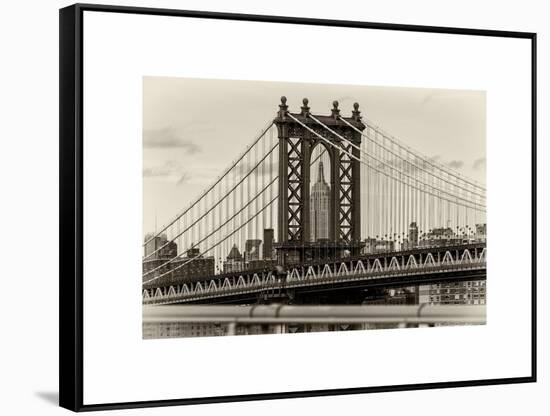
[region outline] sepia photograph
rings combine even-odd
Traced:
[[[483,29],[484,25],[432,26],[386,23],[365,11],[365,21],[319,19],[305,9],[298,17],[223,12],[77,4],[60,10],[59,211],[59,376],[61,406],[74,410],[118,409],[390,392],[536,382],[536,310],[537,194],[535,33]]]
[[[145,76],[143,80],[143,216],[142,299],[143,339],[430,327],[486,324],[486,96],[485,91],[378,86],[318,84]]]

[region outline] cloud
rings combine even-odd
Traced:
[[[176,185],[181,185],[187,182],[191,179],[191,175],[187,173],[183,173],[180,177],[176,183]]]
[[[156,181],[172,183],[177,186],[191,184],[209,184],[216,179],[219,172],[218,168],[213,168],[209,166],[194,166],[174,160],[170,160],[160,164],[147,166],[142,169],[143,178]]]
[[[200,152],[201,150],[200,146],[190,140],[182,138],[172,127],[160,128],[162,129],[146,130],[143,131],[143,146],[146,148],[179,148],[184,150],[189,154],[194,154]]]
[[[278,163],[274,161],[270,163],[268,158],[261,164],[257,167],[258,175],[260,176],[264,175],[268,178],[271,174],[271,170],[273,170],[273,176],[278,174],[277,167],[278,169]],[[255,163],[241,162],[235,167],[236,173],[240,176],[244,175],[250,172],[256,165]],[[252,175],[253,176],[257,173],[254,171]]]
[[[430,170],[430,167],[421,159],[415,156],[407,161],[393,158],[388,160],[380,161],[371,160],[371,158],[366,158],[369,164],[377,169],[385,172],[389,174],[395,174],[396,170],[400,172],[411,176],[416,174],[420,175],[424,174],[426,170]],[[441,157],[439,156],[436,156],[428,158],[429,161],[434,162]]]
[[[426,96],[425,95],[421,101],[421,105],[426,105],[430,103],[435,97],[435,93],[428,93]]]
[[[477,159],[473,162],[473,168],[477,170],[480,169],[484,169],[486,165],[486,158],[484,157]]]
[[[446,163],[450,168],[457,169],[462,168],[460,167],[464,166],[464,161],[458,160],[453,160]]]
[[[416,175],[424,175],[432,170],[432,167],[426,164],[423,159],[416,157],[413,157],[407,162],[400,159],[394,159],[384,160],[384,162],[372,160],[367,158],[368,163],[377,169],[388,173],[389,174],[393,174],[395,170],[411,176]],[[437,155],[426,158],[430,162],[436,164],[436,166],[445,165],[454,169],[461,169],[465,164],[465,162],[461,160],[444,161],[440,155]]]
[[[144,167],[142,172],[144,178],[172,179],[175,177],[178,178],[178,182],[183,178],[181,177],[188,174],[183,171],[183,166],[178,162],[174,160],[168,160],[164,164],[150,167]]]
[[[148,177],[148,178],[152,177],[156,177],[167,176],[167,172],[165,168],[166,167],[160,166],[162,167],[155,167],[143,168],[143,177]]]

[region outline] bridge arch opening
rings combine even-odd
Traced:
[[[331,234],[331,219],[333,215],[331,203],[334,189],[334,181],[332,177],[332,171],[331,154],[330,150],[325,144],[317,142],[313,144],[310,156],[309,208],[310,212],[309,220],[309,238],[311,242],[319,242],[328,241],[333,237]]]

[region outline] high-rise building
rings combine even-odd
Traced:
[[[150,233],[145,236],[144,241],[146,243],[144,249],[144,255],[146,258],[146,260],[163,259],[168,259],[177,256],[177,244],[172,241],[169,242],[165,234],[156,235],[152,233]]]
[[[386,252],[391,252],[395,251],[395,245],[394,241],[388,240],[384,240],[373,238],[368,238],[364,240],[364,246],[362,249],[363,254],[368,254]]]
[[[416,289],[413,285],[413,287],[407,287],[387,289],[381,288],[374,288],[367,291],[363,304],[376,305],[397,305],[401,304],[406,305],[411,305],[418,304]]]
[[[210,276],[214,275],[215,265],[215,259],[211,256],[206,257],[201,255],[198,247],[193,247],[186,252],[186,256],[182,256],[178,257],[178,248],[177,243],[173,241],[169,241],[165,235],[155,236],[149,233],[145,238],[145,243],[144,257],[142,265],[144,287],[156,287],[180,284],[199,279],[206,276]],[[144,283],[151,280],[152,278],[156,279],[150,283]]]
[[[430,230],[421,237],[423,238],[419,241],[418,245],[424,247],[437,247],[463,243],[462,242],[462,238],[454,232],[451,228],[447,227],[441,227],[439,228],[435,228]]]
[[[485,281],[477,281],[476,280],[459,282],[424,285],[419,285],[419,302],[437,305],[444,304],[459,305],[481,305],[486,304],[486,300]],[[419,244],[423,246],[431,246],[438,247],[463,243],[463,238],[454,233],[451,228],[435,228],[425,235],[424,239]],[[476,238],[483,240],[486,234],[486,224],[476,224]]]
[[[418,247],[419,238],[419,234],[418,227],[416,222],[411,222],[409,226],[408,234],[406,239],[402,242],[401,247],[402,250],[410,250],[415,248]]]
[[[475,234],[475,240],[480,241],[485,241],[487,236],[487,227],[486,223],[482,223],[484,224],[477,224],[475,225],[476,229]]]
[[[260,248],[262,241],[259,239],[248,239],[245,243],[245,260],[248,261],[252,261],[259,260],[260,258]]]
[[[268,228],[270,229],[264,229],[263,238],[263,259],[265,260],[269,260],[273,259],[274,255],[273,250],[274,236],[274,232],[273,228]]]
[[[150,233],[144,237],[144,257],[142,261],[142,265],[143,281],[146,281],[154,277],[164,273],[170,270],[174,261],[173,259],[177,256],[177,244],[172,241],[168,241],[165,234],[157,235]]]
[[[410,247],[416,247],[418,244],[418,227],[416,223],[417,222],[412,222],[409,227],[408,240]]]
[[[244,269],[244,262],[243,257],[240,252],[236,244],[234,244],[229,253],[224,263],[223,268],[224,273],[235,271],[239,271]]]
[[[486,304],[486,281],[464,281],[466,282],[445,283],[419,286],[419,302],[435,305],[449,304],[454,305],[482,305]]]
[[[322,160],[319,164],[318,177],[312,188],[310,196],[310,215],[311,241],[315,242],[321,239],[329,239],[329,223],[330,201],[330,187],[325,180]]]
[[[207,323],[167,322],[143,322],[142,327],[142,333],[143,339],[175,338],[186,337],[215,336],[220,336],[227,335],[227,326],[219,323]]]

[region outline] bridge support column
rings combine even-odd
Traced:
[[[341,136],[358,146],[361,142],[361,134],[354,129],[362,131],[366,127],[361,121],[358,103],[354,105],[353,116],[345,119],[349,125],[341,120],[337,101],[333,103],[332,115],[328,116],[316,115],[315,119],[320,120],[328,129],[311,118],[309,103],[305,97],[300,113],[289,113],[286,97],[281,97],[281,103],[274,123],[278,128],[279,148],[279,199],[277,255],[279,265],[297,264],[320,258],[340,258],[346,250],[352,255],[359,255],[361,247],[360,174],[360,163],[348,155],[351,154],[360,160],[360,151],[342,140]],[[310,230],[310,170],[312,149],[319,144],[325,145],[330,161],[330,212],[328,224],[328,241],[311,241]]]

